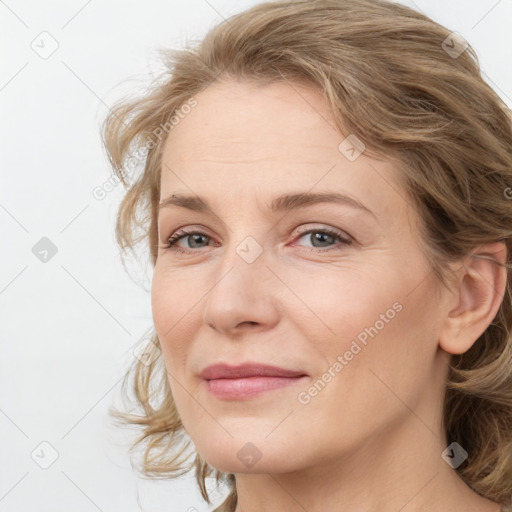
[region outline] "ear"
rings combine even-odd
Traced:
[[[505,244],[501,242],[493,242],[481,246],[466,257],[460,268],[452,289],[453,293],[449,312],[443,322],[439,340],[440,348],[451,354],[461,354],[467,351],[483,333],[495,318],[503,299],[507,282],[507,269],[496,264],[490,257],[503,264],[506,262],[507,250]]]

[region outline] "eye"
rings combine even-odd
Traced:
[[[200,245],[206,240],[210,240],[209,236],[199,231],[188,231],[181,229],[172,235],[168,240],[166,245],[162,246],[163,249],[170,249],[177,252],[188,252],[192,249],[204,247],[208,245]],[[189,243],[189,248],[183,248],[177,244],[183,239],[186,239]]]
[[[299,233],[298,239],[305,238],[311,242],[313,248],[309,250],[315,252],[325,252],[336,247],[338,244],[350,245],[353,241],[340,231],[329,228],[323,228],[321,229],[310,229]],[[325,250],[321,250],[321,248],[328,248]]]
[[[327,228],[321,229],[311,229],[304,231],[298,232],[298,239],[310,236],[309,239],[312,244],[311,252],[325,252],[341,244],[345,245],[349,245],[353,242],[344,233],[334,229]],[[208,246],[211,237],[200,231],[188,231],[184,229],[180,229],[169,238],[166,245],[160,247],[163,249],[169,249],[176,252],[187,253],[194,252],[194,249],[198,249]],[[186,240],[188,247],[183,247],[178,244],[182,240]]]

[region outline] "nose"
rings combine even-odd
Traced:
[[[241,334],[244,330],[259,331],[270,329],[278,323],[279,319],[278,297],[275,292],[279,282],[267,266],[267,259],[263,251],[255,261],[245,260],[233,247],[228,250],[215,272],[212,280],[211,287],[203,303],[204,310],[203,317],[204,323],[216,331],[225,335]]]

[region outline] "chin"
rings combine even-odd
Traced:
[[[217,451],[202,455],[209,465],[218,470],[226,473],[245,474],[280,473],[284,473],[292,471],[297,468],[282,463],[286,460],[286,455],[282,454],[270,454],[264,449],[257,452],[251,446],[242,448],[246,452],[238,458],[238,449],[233,455],[229,455],[225,452],[222,453]]]
[[[301,444],[290,436],[276,435],[274,439],[265,438],[269,430],[256,429],[253,424],[249,429],[241,429],[237,432],[228,429],[233,437],[224,432],[221,439],[216,436],[204,436],[203,440],[209,439],[195,445],[197,450],[209,465],[220,471],[228,473],[280,473],[291,472],[297,469],[301,462],[297,460],[296,446]],[[264,430],[265,435],[261,435]]]

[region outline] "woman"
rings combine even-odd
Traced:
[[[194,466],[203,497],[208,501],[205,477],[225,478],[231,492],[217,511],[305,510],[498,512],[510,505],[512,494],[512,316],[510,267],[512,259],[512,137],[510,113],[498,96],[481,78],[475,54],[463,39],[414,10],[382,0],[318,0],[263,3],[216,26],[198,46],[167,54],[169,71],[144,98],[119,104],[104,123],[104,140],[114,171],[129,186],[118,215],[117,234],[120,247],[133,249],[138,242],[147,241],[154,267],[152,297],[155,338],[134,366],[134,390],[142,415],[114,412],[121,420],[142,426],[146,450],[142,470],[146,475],[174,477]]]

